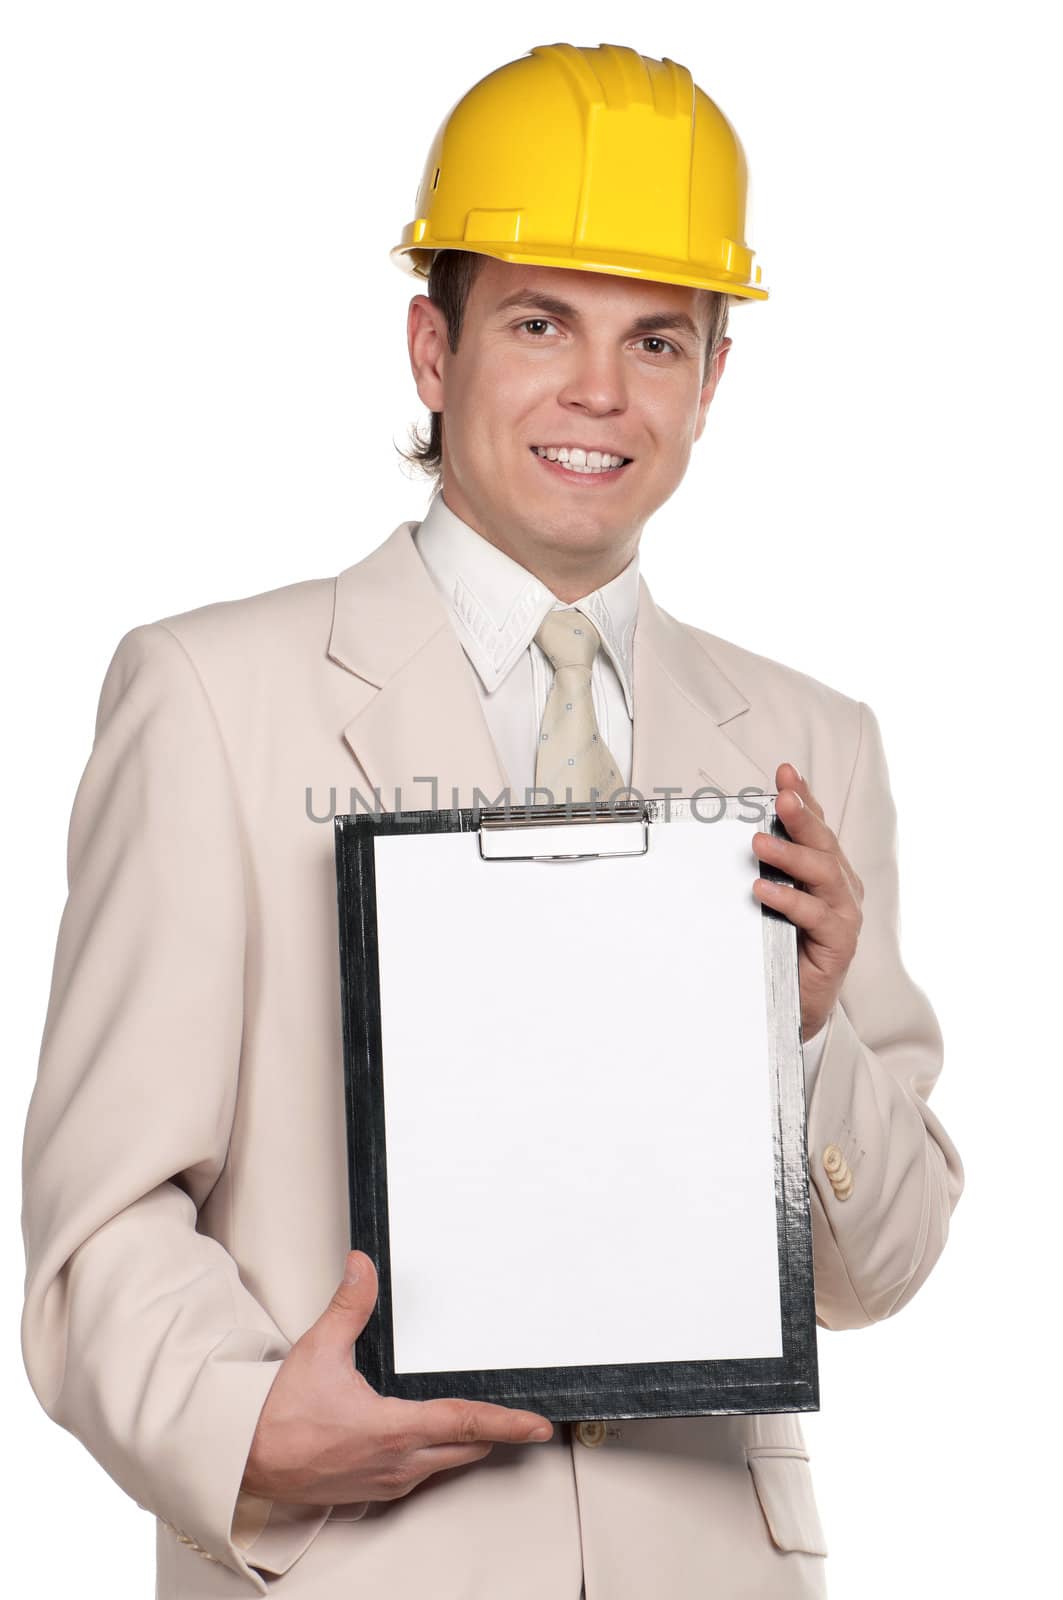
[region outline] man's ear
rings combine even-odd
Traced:
[[[409,358],[419,398],[429,411],[442,413],[443,408],[443,383],[445,358],[449,350],[446,320],[442,310],[425,295],[415,295],[408,308],[407,331]]]
[[[695,441],[700,438],[706,424],[708,410],[725,368],[729,350],[733,343],[731,336],[725,336],[711,362],[706,380],[700,395],[698,416],[694,434]]]

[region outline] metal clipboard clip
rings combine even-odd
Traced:
[[[576,862],[624,856],[640,857],[649,851],[649,813],[646,804],[633,802],[600,808],[587,801],[571,805],[527,807],[519,814],[506,807],[484,809],[479,814],[478,842],[480,858],[487,862],[504,861]],[[589,828],[609,830],[609,843],[617,848],[587,850],[557,848],[577,842],[577,836]]]

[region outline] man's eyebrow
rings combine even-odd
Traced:
[[[582,319],[578,308],[554,296],[535,290],[519,290],[497,303],[496,313],[516,307],[533,308],[576,323]],[[666,330],[681,331],[700,343],[703,335],[689,315],[681,310],[642,314],[631,323],[629,333],[649,333]]]

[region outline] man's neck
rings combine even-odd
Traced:
[[[633,531],[622,546],[594,552],[568,552],[561,550],[528,550],[507,542],[504,532],[484,529],[470,507],[457,508],[441,489],[445,506],[483,538],[530,572],[564,604],[571,604],[603,587],[627,567],[637,552],[641,530]]]

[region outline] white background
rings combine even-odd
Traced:
[[[18,1164],[64,895],[65,832],[107,661],[128,628],[183,609],[339,571],[426,507],[427,488],[398,467],[394,446],[422,419],[405,355],[405,306],[420,287],[390,263],[435,127],[472,82],[539,42],[620,43],[683,62],[739,129],[753,175],[748,234],[772,297],[735,313],[730,363],[684,484],[646,529],[642,566],[657,600],[678,616],[812,674],[873,706],[883,730],[900,818],[904,954],[942,1019],[948,1056],[932,1103],[964,1155],[968,1181],[946,1253],[912,1305],[884,1325],[821,1336],[822,1412],[806,1420],[834,1596],[1041,1591],[1056,1565],[1058,1422],[1044,1397],[1058,1389],[1059,1329],[1051,1310],[1057,1260],[1058,1085],[1057,634],[1059,285],[1057,72],[1043,4],[623,4],[523,8],[297,3],[9,3],[0,26],[0,328],[2,340],[5,941],[8,1035],[3,1126],[4,1406],[8,1488],[5,1584],[23,1600],[72,1593],[138,1600],[152,1591],[154,1525],[39,1408],[21,1370],[17,1328],[22,1284]]]

